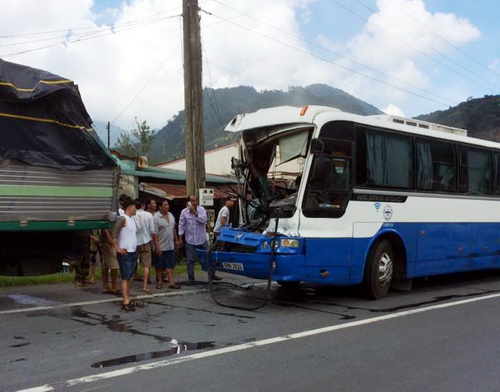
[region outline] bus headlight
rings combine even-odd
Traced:
[[[263,247],[261,248],[265,250],[269,248],[269,243],[267,241],[263,241],[261,246]]]
[[[299,241],[296,239],[282,238],[280,241],[280,247],[289,248],[299,248]]]

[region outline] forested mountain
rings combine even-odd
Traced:
[[[421,115],[415,118],[426,121],[465,129],[468,131],[468,136],[500,142],[500,95],[490,96],[486,95],[484,98],[472,99],[468,99],[467,101],[443,111],[438,111],[425,115]]]
[[[286,92],[276,90],[259,92],[251,87],[241,87],[221,89],[215,89],[205,88],[204,93],[204,113],[205,149],[207,150],[228,144],[237,140],[237,135],[222,130],[236,114],[253,112],[259,109],[277,106],[292,106],[315,105],[332,106],[347,112],[364,115],[381,114],[380,110],[356,98],[341,90],[322,84],[316,84],[305,87],[292,87]],[[150,154],[150,163],[154,164],[179,158],[185,156],[184,111],[180,111],[171,121],[156,134],[152,150]]]

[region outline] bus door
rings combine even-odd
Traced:
[[[352,143],[344,140],[326,139],[312,139],[311,151],[315,153],[307,179],[302,183],[306,186],[303,194],[301,207],[300,230],[301,236],[306,237],[306,272],[307,280],[314,282],[331,283],[344,283],[349,280],[350,274],[352,239],[352,225],[341,219],[346,211],[351,192]]]

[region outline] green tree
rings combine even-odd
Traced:
[[[135,120],[136,124],[136,128],[129,133],[122,133],[118,139],[116,144],[119,151],[125,155],[135,157],[140,156],[144,156],[148,157],[152,147],[153,141],[156,131],[151,129],[146,120],[141,123],[136,116]]]
[[[118,138],[116,143],[116,147],[119,152],[125,156],[134,157],[138,156],[137,151],[137,149],[133,140],[131,134],[122,132]]]

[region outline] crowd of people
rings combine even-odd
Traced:
[[[196,250],[207,250],[209,245],[207,238],[207,213],[204,207],[199,205],[197,196],[188,196],[186,207],[180,213],[178,224],[174,216],[170,211],[170,205],[168,199],[132,199],[124,195],[120,195],[118,218],[112,229],[95,230],[89,235],[90,247],[89,261],[90,283],[95,283],[95,269],[98,253],[101,262],[103,293],[121,296],[123,300],[121,308],[125,311],[134,311],[136,305],[131,296],[131,280],[138,280],[142,282],[142,292],[151,293],[151,278],[153,266],[155,271],[155,289],[161,290],[165,282],[169,289],[179,290],[182,286],[174,280],[174,269],[176,262],[176,253],[184,249],[187,262],[187,285],[195,285],[195,274]],[[236,201],[231,197],[227,197],[223,208],[219,211],[214,230],[215,235],[219,235],[222,227],[227,226],[230,220],[230,210]],[[86,271],[75,267],[75,283],[82,286],[86,280]],[[210,280],[220,280],[212,264],[208,270]],[[142,267],[142,278],[138,273],[138,262]],[[118,270],[122,279],[118,288]]]

